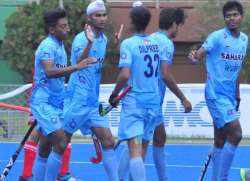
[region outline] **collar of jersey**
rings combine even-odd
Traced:
[[[168,37],[167,33],[163,31],[159,30],[158,29],[158,33],[165,35],[167,37]]]
[[[99,37],[97,37],[95,32],[93,32],[94,34],[94,38],[99,42],[101,42],[102,41],[104,37],[104,33],[102,32],[101,31]]]
[[[59,41],[56,37],[51,34],[49,34],[49,37],[59,45],[61,46],[63,43],[63,41]]]
[[[238,38],[240,37],[241,31],[238,36],[239,37],[236,37],[232,36],[232,34],[230,30],[226,27],[224,28],[226,33],[230,36],[237,39]]]
[[[135,33],[134,36],[138,36],[143,37],[149,36],[147,34],[139,33]]]

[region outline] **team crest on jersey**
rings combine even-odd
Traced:
[[[124,52],[122,52],[121,55],[121,59],[126,59],[127,58],[127,54]]]
[[[49,59],[51,57],[50,53],[46,52],[43,53],[43,58],[45,59]]]
[[[79,82],[82,83],[86,83],[85,77],[81,75],[79,75]]]
[[[39,82],[41,86],[46,86],[47,82],[47,80],[44,76],[42,79],[41,78]]]
[[[243,36],[241,36],[241,40],[244,41],[246,41],[246,38]]]
[[[152,41],[146,38],[144,38],[143,41],[145,44],[146,44],[151,42]]]
[[[227,35],[228,34],[224,33],[224,39],[227,39]]]

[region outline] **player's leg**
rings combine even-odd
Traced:
[[[222,151],[221,166],[221,180],[227,180],[228,176],[231,166],[235,153],[236,150],[242,138],[242,131],[241,126],[239,120],[235,120],[226,124],[223,129],[224,129],[227,137],[226,138],[227,141],[226,142],[224,146]]]
[[[129,166],[129,171],[131,174],[133,180],[140,181],[146,181],[146,173],[144,164],[142,156],[143,152],[142,147],[142,136],[137,136],[133,138],[128,140],[129,153],[130,157]]]
[[[117,158],[116,156],[113,148],[114,148],[115,141],[109,128],[93,127],[92,130],[98,139],[99,139],[102,146],[103,158],[103,164],[107,174],[110,181],[118,181],[118,165]]]
[[[69,181],[74,181],[78,180],[71,175],[69,169],[70,160],[71,152],[71,138],[74,132],[75,132],[84,124],[84,120],[87,119],[88,111],[85,107],[75,102],[71,102],[71,103],[67,105],[67,109],[65,109],[64,114],[63,127],[66,137],[67,146],[64,152],[62,159],[62,164],[60,169],[60,173],[58,176],[57,180],[60,181],[66,181],[71,180]]]
[[[32,113],[37,121],[38,122],[39,130],[44,136],[42,140],[42,143],[40,139],[39,150],[39,161],[44,161],[42,162],[46,164],[45,174],[46,175],[41,177],[47,181],[51,181],[49,180],[55,181],[60,168],[62,156],[67,145],[66,141],[66,137],[63,129],[62,128],[62,113],[63,115],[62,109],[57,108],[47,103],[41,103],[36,105],[32,105],[31,108]],[[48,157],[48,155],[47,151],[49,146],[49,149],[52,145],[52,150]],[[35,178],[36,178],[40,179],[38,181],[42,180],[34,174]],[[36,174],[40,176],[38,169],[36,173]],[[44,173],[44,171],[40,171],[40,172]],[[43,167],[40,169],[44,169]]]
[[[25,143],[24,148],[24,161],[23,165],[22,176],[20,176],[19,181],[23,181],[27,180],[32,177],[32,170],[36,156],[37,150],[37,146],[39,139],[39,137],[40,133],[35,129],[34,129],[31,134],[29,138]]]
[[[166,137],[166,133],[164,125],[164,123],[162,123],[158,126],[157,126],[154,132],[153,141],[153,157],[155,165],[155,169],[156,168],[159,181],[166,181],[167,178],[166,173],[166,164],[165,147]]]
[[[127,178],[130,173],[129,172],[129,163],[130,157],[128,147],[126,147],[128,146],[124,147],[120,156],[118,170],[119,181],[123,181]]]
[[[72,134],[65,132],[67,138],[67,142],[68,144],[65,150],[62,158],[62,162],[59,175],[58,174],[57,180],[60,181],[76,181],[78,180],[71,175],[69,167],[71,154],[72,146],[70,142],[71,140]]]
[[[48,181],[52,181],[56,180],[58,174],[60,170],[61,163],[62,157],[67,146],[67,143],[65,133],[63,129],[59,129],[51,133],[47,136],[51,143],[52,147],[52,151],[49,156],[47,162],[45,177],[45,180]]]
[[[33,171],[34,177],[33,175],[34,180],[39,181],[44,181],[45,179],[45,174],[46,168],[48,157],[51,151],[51,144],[47,137],[43,135],[40,135],[39,145],[38,149],[39,148],[35,164],[34,165]]]
[[[214,126],[214,145],[212,151],[212,157],[211,157],[213,165],[212,168],[212,181],[217,181],[219,177],[220,173],[221,157],[222,150],[226,140],[226,136],[223,129],[219,129]]]
[[[130,157],[128,147],[125,147],[122,151],[122,153],[120,157],[119,164],[118,172],[119,176],[119,180],[121,181],[125,180],[125,179],[129,174],[129,177],[130,181],[132,181],[133,180],[130,173],[129,172],[129,163]],[[142,144],[142,157],[144,161],[147,153],[147,151],[148,145],[150,141],[146,140],[143,139]]]

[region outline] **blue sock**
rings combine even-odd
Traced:
[[[217,181],[219,178],[219,174],[221,159],[221,154],[222,150],[221,148],[213,147],[212,153],[212,157],[211,157],[213,165],[212,170],[212,181]]]
[[[134,181],[146,181],[146,176],[145,169],[143,161],[144,160],[140,157],[133,157],[135,158],[131,158],[130,161],[129,165],[130,169],[129,168],[132,177]]]
[[[121,157],[119,161],[119,165],[118,170],[119,180],[122,181],[120,180],[125,180],[126,176],[127,177],[129,170],[129,160],[130,158],[128,149],[127,147],[123,149],[122,152]]]
[[[165,181],[167,180],[166,173],[166,166],[165,151],[164,146],[160,147],[153,146],[153,157],[155,165],[156,170],[158,175],[159,181]]]
[[[33,174],[33,179],[36,181],[44,181],[45,176],[45,172],[46,168],[47,158],[44,158],[42,157],[38,154],[33,170],[34,176]]]
[[[234,157],[235,151],[237,147],[236,145],[233,145],[228,142],[226,142],[223,148],[221,157],[221,161],[220,176],[220,180],[223,181],[227,181],[228,179],[228,177],[231,165]]]
[[[49,156],[48,159],[46,168],[45,177],[45,181],[55,181],[60,169],[61,164],[61,160],[62,156],[57,153],[53,151],[52,151]]]
[[[118,164],[117,159],[115,153],[113,149],[105,149],[107,150],[103,150],[103,164],[107,174],[110,181],[119,181],[118,174]]]

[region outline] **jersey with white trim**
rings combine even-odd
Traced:
[[[97,63],[92,65],[89,67],[73,73],[70,77],[67,90],[67,94],[73,98],[73,101],[79,101],[82,105],[93,106],[97,106],[99,97],[99,90],[101,78],[101,68],[102,68],[105,56],[107,43],[107,38],[102,32],[97,38],[96,35],[92,44],[88,57],[93,57],[97,59]],[[88,43],[88,41],[85,35],[85,32],[80,32],[75,38],[72,45],[71,60],[72,64],[76,64],[78,58],[82,53],[86,47]]]
[[[158,84],[159,70],[160,61],[159,46],[157,42],[151,37],[147,35],[141,34],[135,34],[135,35],[123,41],[121,45],[120,51],[120,55],[119,68],[130,68],[130,77],[127,83],[133,87],[132,89],[123,100],[123,105],[127,105],[130,107],[136,107],[147,108],[158,107],[160,103],[159,91]]]
[[[54,66],[54,68],[59,68],[57,69],[63,68],[67,66],[67,55],[64,46],[63,42],[58,40],[54,37],[54,36],[50,35],[48,37],[41,42],[35,54],[35,64],[34,81],[34,85],[32,91],[32,93],[30,99],[30,103],[48,102],[51,103],[56,106],[62,108],[64,96],[64,83],[65,79],[64,77],[54,78],[48,78],[46,75],[42,62],[51,61],[53,62]]]
[[[241,69],[242,63],[246,54],[247,50],[248,43],[248,39],[247,35],[241,32],[239,36],[237,37],[232,36],[230,31],[226,27],[216,31],[210,34],[202,46],[206,52],[206,60],[207,78],[205,91],[205,95],[207,99],[215,99],[221,96],[227,97],[235,101],[236,91],[236,82]]]
[[[175,49],[174,45],[171,39],[168,38],[167,34],[161,31],[158,31],[151,34],[152,38],[154,38],[159,44],[160,52],[162,59],[162,63],[171,64],[173,63],[173,56]],[[165,95],[166,89],[166,85],[162,79],[160,74],[159,79],[159,90],[161,98],[161,104],[162,106],[163,102]]]

